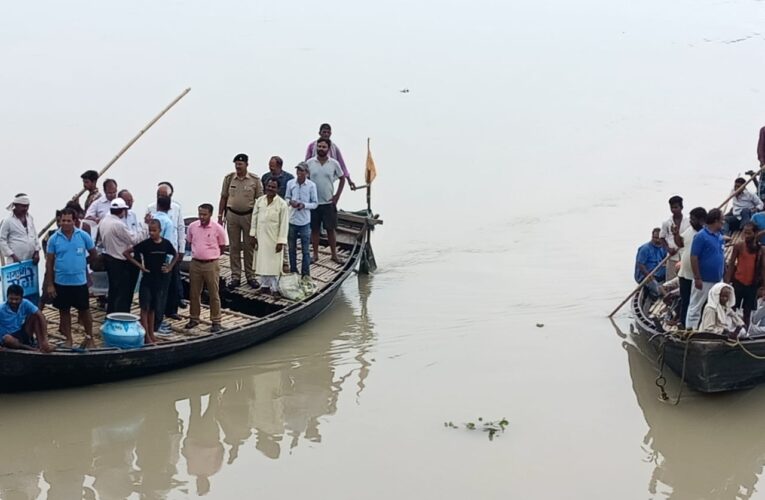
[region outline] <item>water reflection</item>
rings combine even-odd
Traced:
[[[371,367],[369,352],[374,340],[374,327],[366,308],[372,277],[358,277],[358,289],[349,281],[328,311],[305,328],[251,351],[205,366],[136,381],[77,390],[4,396],[0,417],[3,428],[3,451],[0,455],[0,499],[61,498],[123,499],[135,494],[144,499],[163,499],[176,490],[186,494],[205,494],[213,489],[214,477],[223,467],[233,464],[244,450],[252,447],[269,459],[280,459],[303,442],[321,443],[321,418],[336,413],[341,392],[350,388],[352,395],[359,399]],[[16,427],[24,432],[9,432]]]
[[[717,499],[747,499],[752,497],[765,462],[765,436],[760,432],[765,401],[763,390],[756,390],[716,395],[703,395],[686,392],[678,407],[658,401],[658,390],[654,383],[656,372],[655,365],[641,354],[635,345],[624,341],[623,346],[627,352],[633,388],[648,427],[642,446],[646,454],[646,460],[654,464],[647,489],[653,498],[690,499],[706,498]],[[677,381],[672,387],[676,392]]]

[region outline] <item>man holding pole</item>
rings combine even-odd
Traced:
[[[331,258],[334,262],[342,263],[337,254],[336,245],[337,211],[337,205],[346,182],[346,178],[338,162],[328,156],[331,144],[330,139],[321,138],[316,141],[316,157],[310,159],[306,162],[308,167],[311,180],[316,184],[318,203],[317,208],[311,211],[311,225],[312,231],[311,235],[314,261],[319,261],[319,245],[322,224],[326,232],[331,252]],[[339,179],[340,183],[336,192],[334,190],[334,182]]]
[[[242,267],[241,256],[244,252],[244,271],[247,282],[251,287],[256,289],[260,286],[255,277],[254,266],[254,248],[249,238],[253,210],[257,199],[262,196],[263,192],[261,181],[257,175],[248,172],[248,158],[246,154],[240,153],[233,158],[235,172],[229,173],[224,177],[218,209],[218,223],[222,225],[225,217],[227,233],[230,244],[230,255],[231,278],[227,286],[230,291],[240,286]]]
[[[739,177],[734,182],[734,188],[731,194],[735,193],[731,201],[732,208],[730,213],[725,216],[723,228],[723,234],[728,235],[732,232],[740,229],[749,221],[754,213],[763,209],[763,201],[756,195],[743,187],[747,183],[744,178]]]
[[[88,170],[81,175],[84,190],[87,194],[83,207],[86,212],[92,204],[100,197],[100,194],[97,183],[99,175],[95,170]],[[72,198],[73,201],[79,201],[79,195]]]
[[[332,130],[330,124],[326,123],[320,124],[319,135],[319,139],[315,140],[308,144],[305,156],[305,161],[315,157],[318,155],[318,150],[317,146],[320,139],[331,140]],[[337,161],[344,175],[348,181],[349,186],[351,190],[355,190],[356,186],[351,179],[350,175],[341,152],[338,146],[334,142],[330,142],[330,146],[328,152],[328,156]]]
[[[639,247],[636,258],[634,277],[636,282],[640,283],[649,275],[651,271],[662,263],[667,254],[667,250],[663,246],[660,236],[660,228],[654,228],[652,232],[652,237],[650,241]],[[652,296],[657,297],[660,295],[659,283],[664,282],[666,269],[663,267],[656,271],[652,277],[645,283],[645,287],[648,289]]]

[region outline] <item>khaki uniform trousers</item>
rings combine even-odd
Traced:
[[[234,281],[239,281],[242,273],[242,266],[241,255],[243,249],[244,257],[244,270],[247,281],[254,279],[255,257],[254,247],[250,242],[250,230],[252,214],[242,215],[235,214],[229,210],[226,214],[226,224],[230,247],[229,258],[230,256],[231,278]]]
[[[210,307],[210,319],[212,323],[220,324],[222,319],[221,310],[221,304],[219,292],[219,281],[220,269],[218,260],[208,261],[203,261],[192,259],[190,266],[189,276],[190,286],[189,296],[190,302],[190,318],[196,321],[200,321],[201,305],[201,296],[204,285],[208,288]]]

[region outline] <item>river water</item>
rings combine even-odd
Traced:
[[[349,278],[331,309],[311,323],[266,344],[211,363],[145,379],[65,391],[2,395],[0,407],[0,498],[253,498],[674,498],[764,498],[760,486],[765,444],[759,436],[765,405],[765,388],[712,397],[687,392],[677,407],[658,402],[654,366],[619,336],[605,315],[631,290],[634,251],[668,215],[666,200],[675,193],[686,197],[686,209],[720,203],[737,175],[756,165],[756,133],[761,124],[765,5],[755,0],[536,1],[356,2],[130,2],[123,5],[79,0],[6,4],[0,34],[4,69],[0,74],[2,200],[20,191],[29,192],[38,226],[77,188],[81,171],[99,168],[171,98],[188,85],[194,90],[115,165],[109,174],[133,191],[139,207],[149,204],[158,181],[171,180],[185,209],[217,200],[220,181],[237,152],[250,153],[252,170],[261,174],[274,153],[293,166],[322,121],[329,121],[357,182],[361,180],[368,136],[379,169],[371,203],[386,222],[372,237],[380,269],[374,276]],[[510,422],[498,439],[463,427],[479,418]],[[345,192],[340,205],[351,209],[364,207],[364,194]],[[615,317],[618,329],[628,332],[629,318],[625,310]],[[669,394],[677,393],[678,381],[670,377]]]

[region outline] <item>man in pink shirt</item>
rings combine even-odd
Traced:
[[[213,205],[205,203],[198,207],[198,220],[189,225],[187,229],[187,240],[191,245],[192,260],[190,266],[189,276],[190,286],[189,296],[190,304],[190,321],[185,325],[185,329],[192,329],[198,326],[200,322],[202,288],[206,285],[209,293],[211,326],[210,332],[215,333],[222,330],[221,321],[221,304],[219,292],[219,259],[228,244],[226,232],[221,225],[211,219],[213,212]]]
[[[334,142],[332,140],[328,156],[339,163],[342,170],[351,190],[355,190],[357,186],[353,182],[348,171],[341,152]],[[329,140],[332,134],[331,126],[327,122],[320,125],[319,133],[320,139],[325,139]],[[305,161],[317,156],[316,147],[318,139],[308,144],[307,151],[306,149]]]

